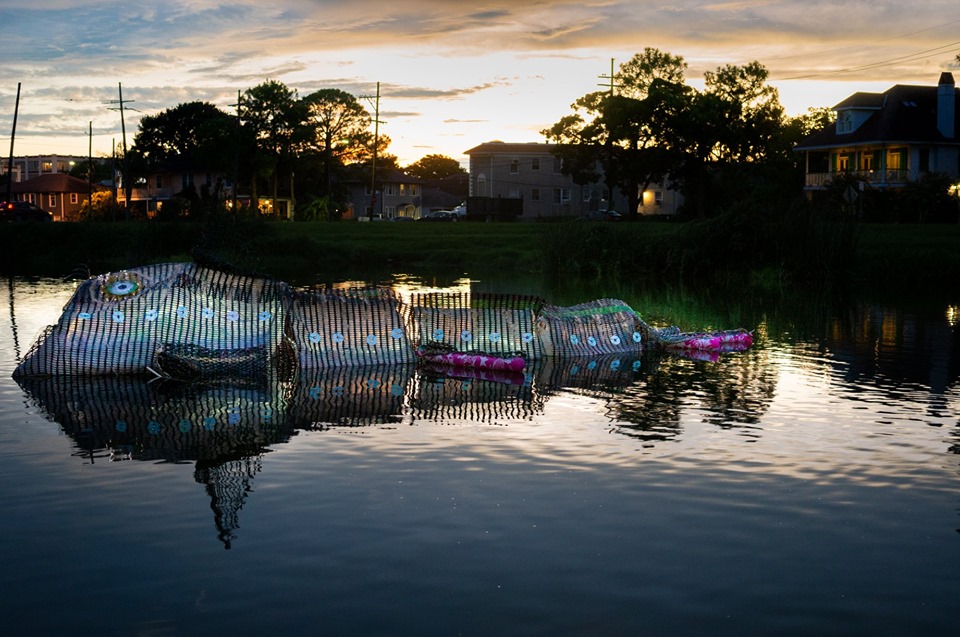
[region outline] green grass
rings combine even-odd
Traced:
[[[188,260],[203,237],[205,253],[223,262],[301,284],[327,279],[334,280],[399,273],[428,277],[465,275],[507,281],[513,278],[542,278],[549,289],[562,288],[561,280],[579,280],[590,286],[602,281],[604,289],[628,288],[661,282],[673,285],[691,285],[721,274],[727,284],[773,286],[794,284],[779,255],[789,255],[791,272],[825,270],[820,243],[831,234],[804,230],[768,235],[753,229],[760,224],[751,221],[726,225],[719,219],[701,225],[674,223],[586,223],[546,224],[524,223],[258,223],[221,226],[217,232],[207,232],[197,223],[97,223],[5,224],[0,227],[0,272],[6,275],[63,277],[75,272],[99,273],[155,262]],[[858,225],[856,241],[844,249],[853,252],[846,278],[863,285],[956,286],[960,276],[960,225]]]

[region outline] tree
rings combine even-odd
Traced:
[[[682,82],[686,64],[681,57],[648,48],[620,67],[618,77],[621,95],[595,91],[579,99],[573,106],[576,112],[563,118],[552,127],[541,132],[549,139],[561,145],[558,151],[564,165],[564,171],[581,184],[596,180],[599,176],[598,165],[602,170],[609,190],[620,189],[628,200],[628,216],[636,216],[640,192],[653,182],[662,180],[671,174],[675,146],[668,141],[675,137],[676,116],[687,109],[693,91]]]
[[[466,174],[466,170],[462,167],[458,161],[450,157],[440,154],[429,154],[406,167],[404,172],[424,180],[436,180],[460,174]]]
[[[212,170],[224,170],[232,164],[235,123],[233,117],[210,103],[196,101],[182,104],[152,116],[146,116],[141,119],[138,132],[131,148],[152,166],[161,161],[178,157]]]
[[[257,178],[262,177],[269,179],[274,211],[277,211],[278,177],[283,167],[288,170],[291,186],[291,201],[294,197],[293,188],[293,158],[305,135],[306,112],[304,106],[297,98],[296,92],[279,81],[269,80],[245,91],[242,102],[242,117],[249,132],[255,141],[251,192],[253,204],[257,206],[258,199]]]
[[[325,195],[330,196],[332,188],[332,178],[335,166],[358,161],[362,155],[371,119],[369,114],[353,95],[339,89],[320,89],[303,98],[311,131],[310,146],[324,157],[326,181]]]

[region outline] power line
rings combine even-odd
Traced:
[[[960,23],[960,19],[957,19],[937,25],[919,30],[869,42],[815,52],[808,52],[769,58],[765,58],[766,61],[776,61],[787,60],[797,58],[808,58],[821,55],[827,55],[854,49],[861,49],[866,46],[870,46],[908,37],[935,30],[947,26]]]
[[[953,47],[960,46],[960,41],[954,42],[908,55],[868,64],[856,67],[851,67],[820,72],[798,76],[777,79],[776,81],[781,81],[805,79],[865,70],[887,66],[898,62],[911,61],[924,58],[936,52]]]

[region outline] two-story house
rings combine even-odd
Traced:
[[[357,178],[347,181],[348,191],[348,202],[345,219],[362,219],[391,220],[397,218],[419,219],[423,212],[423,203],[422,180],[397,169],[378,169],[376,183],[376,197],[372,196],[371,183],[365,178]],[[373,207],[371,216],[371,202]]]
[[[103,187],[64,173],[49,173],[11,184],[11,192],[16,201],[24,201],[35,204],[53,215],[54,220],[59,221],[77,220],[80,209],[93,193],[104,189]]]
[[[464,152],[469,157],[470,197],[522,199],[522,220],[555,217],[581,217],[608,210],[626,213],[627,199],[616,189],[612,194],[602,181],[586,184],[577,184],[571,176],[563,174],[561,159],[555,156],[556,145],[545,143],[508,143],[492,140]],[[678,192],[658,184],[639,194],[638,214],[674,214],[682,201]]]
[[[943,72],[937,86],[896,85],[882,93],[855,93],[835,106],[836,122],[804,139],[794,150],[805,154],[806,175],[805,188],[808,194],[823,189],[842,174],[854,177],[866,186],[882,189],[899,188],[927,173],[940,173],[953,177],[960,177],[960,96],[951,73]]]

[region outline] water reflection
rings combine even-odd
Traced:
[[[602,401],[615,432],[649,441],[664,440],[680,435],[680,416],[689,403],[689,387],[697,387],[698,408],[719,426],[745,426],[760,417],[772,389],[763,389],[770,379],[758,383],[760,362],[750,357],[707,367],[691,361],[648,355],[641,357],[604,357],[580,359],[548,359],[538,362],[521,375],[405,365],[348,367],[318,370],[291,381],[265,385],[193,384],[125,377],[60,378],[25,378],[17,380],[26,394],[76,442],[77,454],[85,462],[134,460],[194,464],[194,478],[209,494],[218,538],[229,549],[239,526],[239,514],[261,468],[263,455],[302,431],[327,431],[349,427],[400,426],[426,422],[471,422],[507,424],[542,414],[549,398],[561,394],[585,394]]]

